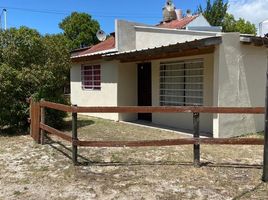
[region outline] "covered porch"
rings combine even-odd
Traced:
[[[209,38],[150,49],[146,49],[110,54],[105,56],[105,60],[119,60],[118,69],[118,106],[211,106],[215,106],[213,87],[214,77],[214,53],[216,48],[222,41],[222,37],[212,37]],[[168,129],[177,131],[190,132],[193,128],[193,118],[191,113],[171,113],[125,114],[119,114],[119,121],[131,121],[139,124],[157,127],[161,126]],[[200,121],[200,130],[207,136],[213,136],[213,114],[201,114]]]

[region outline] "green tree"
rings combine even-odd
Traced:
[[[88,46],[94,44],[96,44],[98,41],[95,35],[100,28],[100,26],[98,22],[92,18],[89,14],[85,13],[81,13],[73,12],[70,16],[66,17],[59,25],[60,28],[64,31],[64,35],[68,38],[70,42],[69,47],[70,49],[74,49],[79,48],[82,46]]]
[[[249,21],[246,21],[240,17],[237,21],[232,14],[227,13],[228,6],[228,2],[227,1],[219,0],[214,0],[212,4],[210,0],[207,0],[207,3],[205,8],[204,8],[200,5],[198,9],[198,12],[203,14],[204,16],[212,26],[222,26],[224,32],[239,32],[245,34],[256,34],[257,29],[256,29],[255,25],[250,23]]]
[[[42,36],[35,30],[24,27],[17,29],[13,28],[6,31],[0,32],[0,87],[0,129],[6,127],[25,128],[27,125],[28,109],[29,105],[26,103],[25,99],[32,96],[37,99],[43,98],[57,102],[65,102],[63,95],[63,88],[68,80],[69,68],[69,55],[67,45],[67,39],[62,35],[54,35]],[[60,125],[64,113],[56,112],[55,115],[48,115],[48,121],[53,125]]]
[[[229,14],[227,13],[224,19],[223,26],[223,31],[226,32],[239,32],[243,34],[253,34],[255,35],[257,31],[256,26],[248,21],[243,20],[245,19],[240,18],[237,20],[235,20],[234,16],[231,14]]]
[[[203,14],[204,16],[212,26],[222,26],[223,24],[224,18],[227,12],[228,6],[228,2],[224,2],[223,0],[214,0],[212,4],[210,0],[207,0],[206,7],[204,8],[202,8],[201,4],[198,8],[198,12]]]

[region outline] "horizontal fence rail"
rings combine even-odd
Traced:
[[[160,146],[166,146],[185,145],[191,145],[195,144],[196,145],[200,144],[219,145],[263,145],[264,143],[264,139],[250,138],[227,139],[199,138],[181,138],[183,139],[162,140],[134,141],[82,141],[78,140],[77,143],[78,146],[95,147],[139,147]]]
[[[196,106],[170,107],[161,106],[159,107],[151,107],[141,106],[137,107],[135,106],[113,107],[78,107],[70,106],[44,101],[42,101],[39,106],[43,107],[58,110],[66,112],[79,113],[207,113],[230,114],[264,114],[265,112],[265,108],[263,107],[202,107]]]
[[[42,123],[40,123],[40,128],[48,133],[55,135],[69,142],[72,142],[72,137],[68,135],[63,132],[53,128],[49,126]]]
[[[77,140],[74,142],[77,146],[92,147],[139,147],[160,146],[164,146],[185,145],[197,144],[218,145],[262,145],[264,144],[264,140],[260,138],[231,138],[233,139],[225,138],[182,138],[180,139],[155,140],[133,141],[85,141]],[[47,125],[40,123],[40,128],[50,134],[56,135],[60,138],[69,142],[72,142],[72,137],[63,132],[53,128]]]

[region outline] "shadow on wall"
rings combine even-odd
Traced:
[[[255,107],[265,107],[265,93],[267,64],[268,64],[267,56],[261,47],[246,46],[244,54],[242,61],[242,66],[240,66],[240,72],[239,89],[246,92],[241,94],[241,99],[246,100],[245,102],[242,102],[242,105],[246,104],[244,105]],[[251,116],[249,115],[250,126],[251,124],[257,132],[264,131],[264,115],[255,115]]]
[[[226,55],[220,60],[219,71],[219,106],[252,107],[264,106],[265,78],[266,65],[264,61],[264,52],[261,47],[247,46],[239,43],[240,46],[235,47],[235,48],[227,46],[223,48],[221,55]],[[242,134],[258,132],[263,130],[264,124],[263,115],[239,114],[221,114],[219,118],[219,137],[229,137],[242,135]]]

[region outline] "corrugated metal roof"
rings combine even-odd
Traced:
[[[87,56],[101,54],[108,52],[109,52],[115,49],[115,38],[114,36],[110,36],[108,39],[93,46],[83,50],[78,50],[74,51],[71,55],[71,58],[74,58]]]
[[[182,42],[173,44],[165,45],[152,48],[146,48],[134,50],[132,50],[121,52],[110,53],[103,56],[104,57],[109,57],[117,55],[129,54],[139,52],[144,52],[146,51],[159,49],[163,50],[169,48],[177,48],[182,46],[183,45],[188,45],[188,47],[192,47],[192,45],[196,46],[198,45],[207,46],[218,44],[220,44],[222,40],[221,37],[207,37],[209,38],[199,39],[198,39],[191,41]]]
[[[208,37],[210,38],[206,38],[187,42],[173,44],[165,46],[143,49],[127,51],[107,54],[102,56],[102,57],[107,59],[108,60],[119,60],[122,62],[130,62],[146,60],[160,59],[170,57],[168,58],[181,56],[184,55],[184,57],[186,53],[191,54],[191,53],[196,55],[210,53],[214,51],[214,49],[215,45],[219,45],[222,41],[222,37]]]

